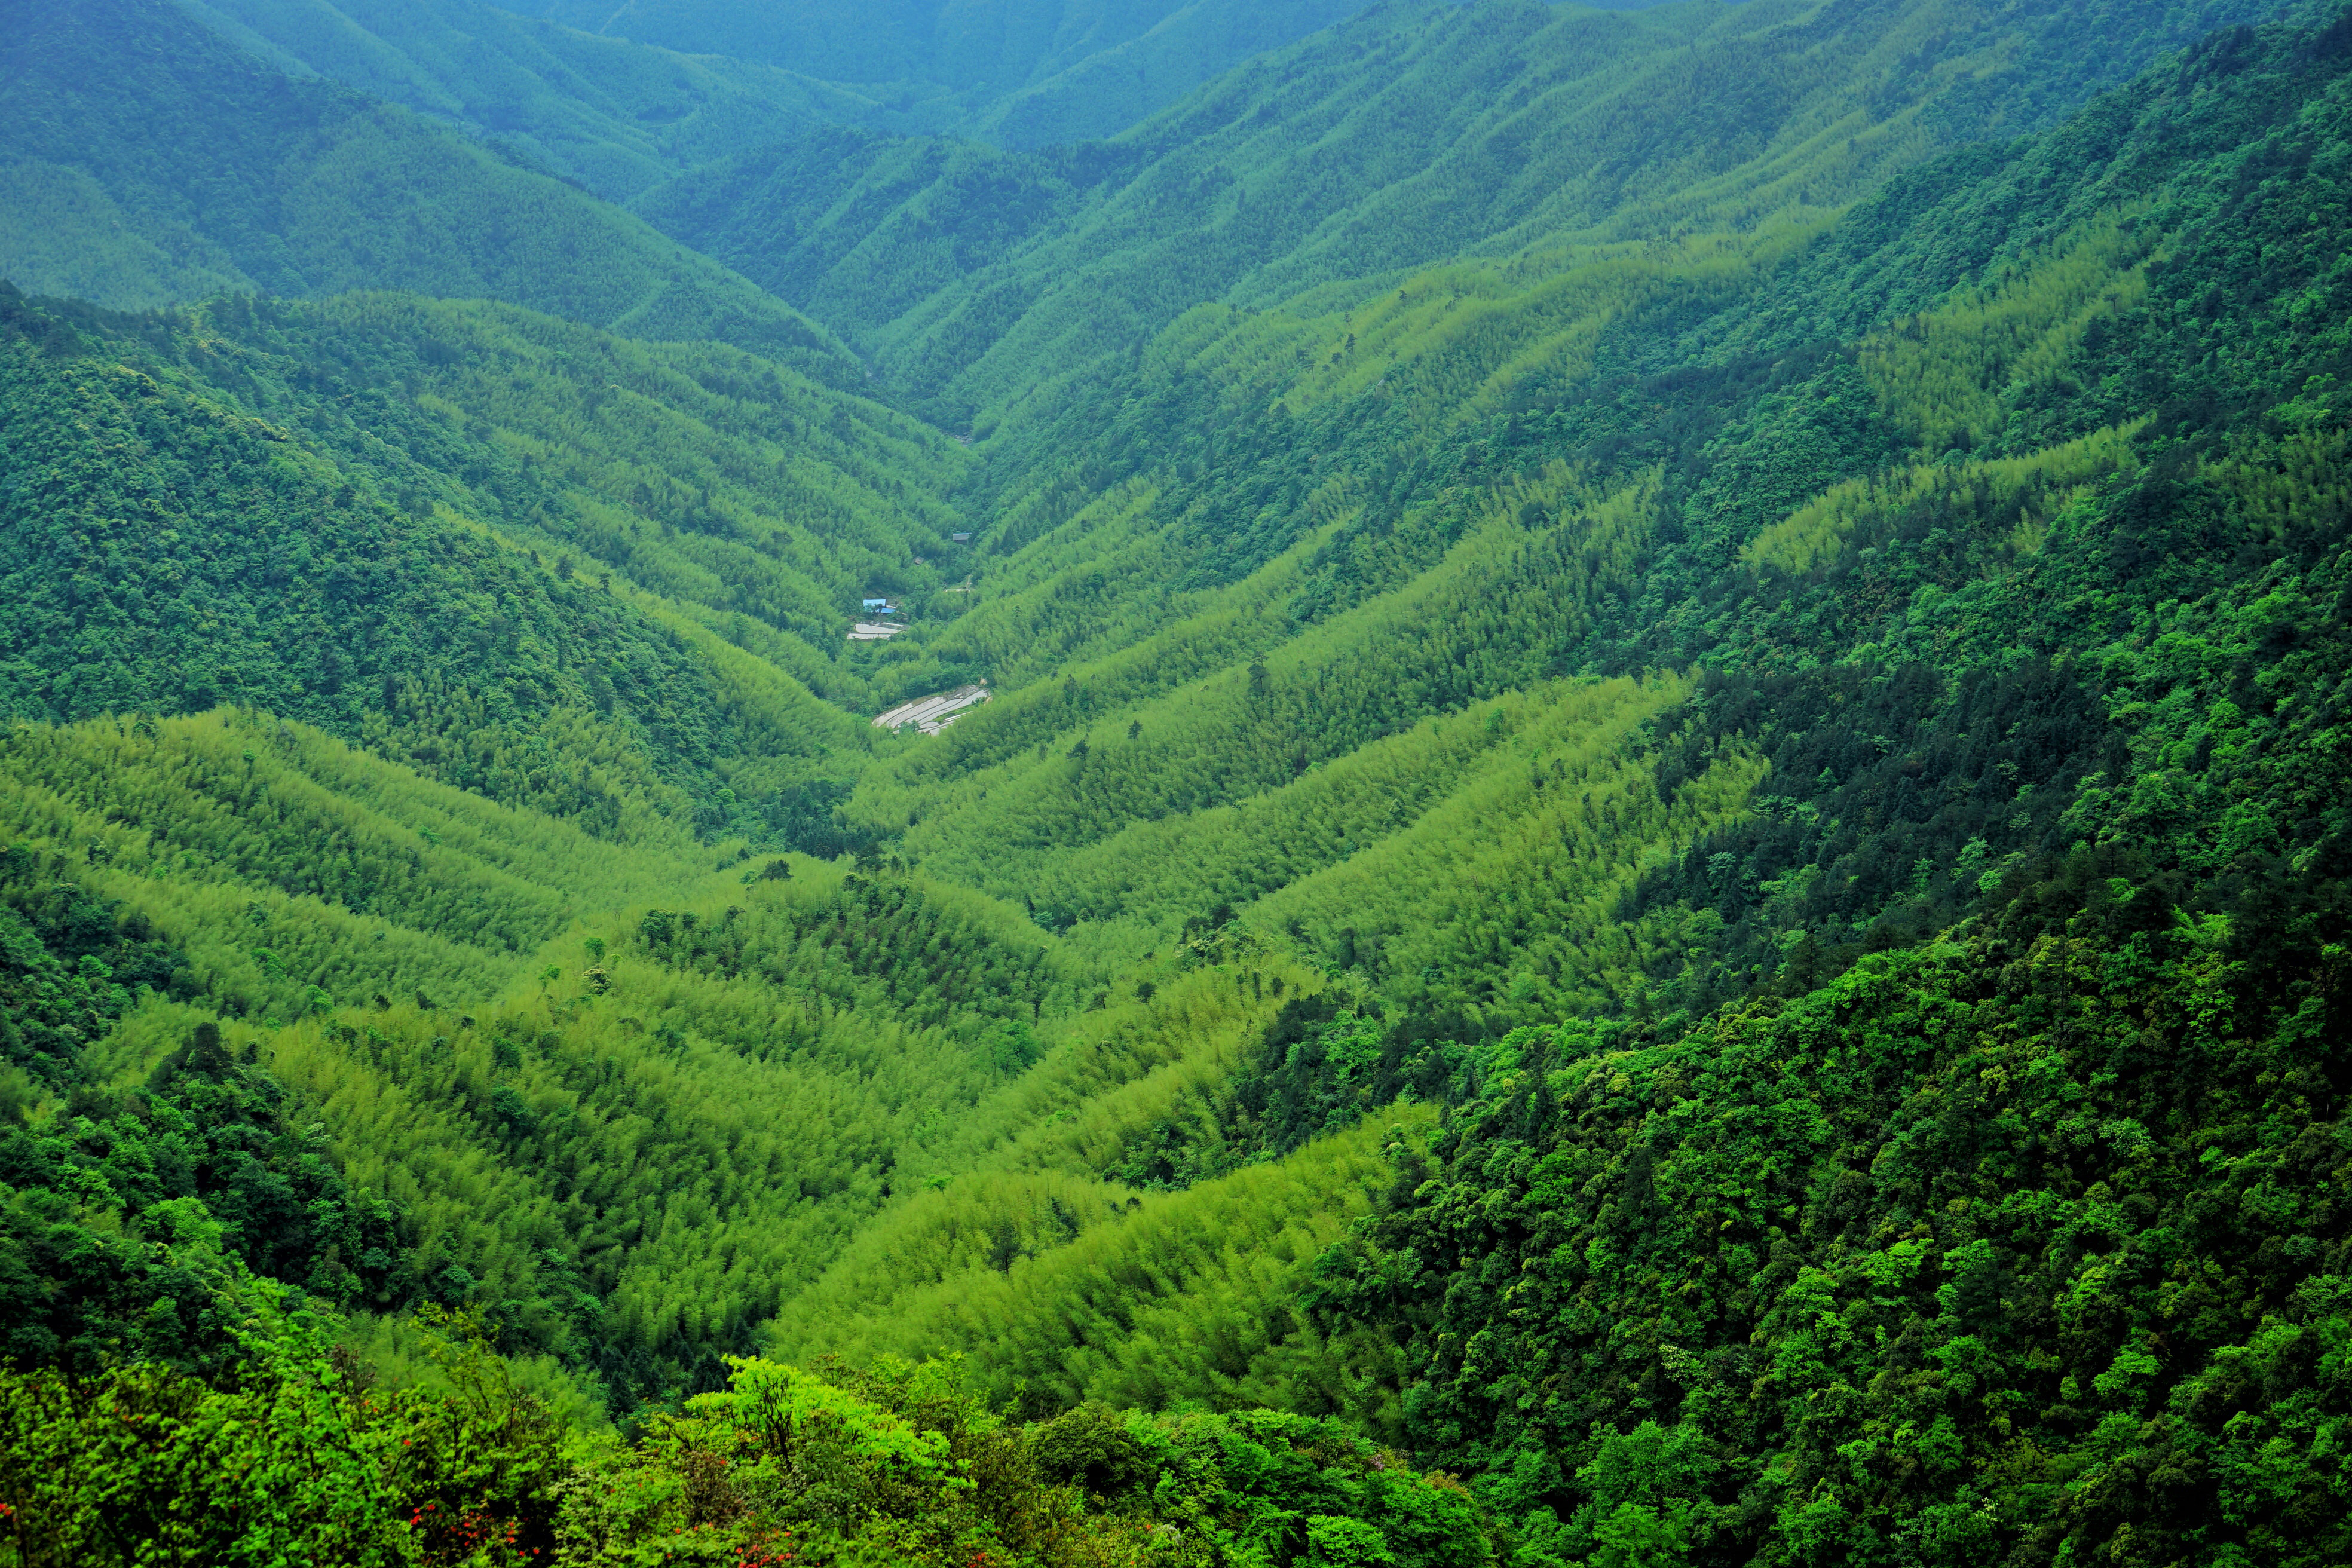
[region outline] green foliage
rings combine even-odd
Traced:
[[[826,609],[909,553],[904,502],[883,493],[922,445],[905,422],[843,400],[727,350],[630,347],[529,318],[415,308],[395,300],[283,314],[230,303],[215,319],[90,321],[96,342],[10,296],[5,421],[14,549],[5,563],[14,605],[1,700],[18,716],[71,720],[98,712],[196,710],[232,698],[331,728],[457,783],[628,837],[651,814],[684,819],[701,831],[833,843],[827,754],[864,748],[868,733],[767,662],[722,642],[698,616],[830,685],[840,623]],[[491,428],[431,390],[352,405],[350,383],[324,380],[284,348],[354,354],[350,374],[417,374],[420,366],[507,353]],[[689,542],[631,506],[662,507],[633,476],[661,454],[686,447],[732,477],[717,506],[760,490],[747,515],[703,511]],[[606,375],[641,376],[674,421],[597,410]],[[686,595],[685,606],[616,590],[609,570],[591,577],[566,545]],[[838,428],[825,460],[775,446],[821,417]],[[237,330],[281,352],[238,353],[214,333]]]
[[[1264,309],[1322,284],[1376,298],[1385,280],[1465,252],[1507,253],[1561,235],[1643,239],[1689,227],[1742,228],[1794,200],[1820,209],[1843,205],[1937,147],[2046,123],[2166,49],[2265,8],[2228,3],[2188,7],[2157,20],[2133,5],[2011,7],[1996,20],[1937,5],[1664,9],[1617,15],[1536,5],[1380,7],[1248,62],[1100,149],[1002,155],[827,133],[774,161],[765,151],[695,172],[645,202],[666,230],[837,324],[935,406],[942,423],[1021,421],[1045,444],[1080,438],[1097,402],[1089,374],[1192,306],[1212,300]]]
[[[883,1359],[863,1373],[821,1378],[770,1361],[734,1360],[730,1388],[697,1397],[683,1417],[661,1419],[638,1447],[590,1459],[568,1488],[559,1530],[566,1562],[613,1564],[656,1561],[1072,1564],[1390,1563],[1423,1568],[1466,1568],[1494,1561],[1494,1542],[1475,1503],[1451,1478],[1421,1476],[1337,1423],[1268,1412],[1155,1418],[1085,1405],[1046,1424],[1012,1425],[963,1388],[958,1363]]]
[[[370,296],[317,306],[222,305],[192,321],[146,324],[131,353],[160,356],[216,396],[321,442],[341,468],[415,511],[435,502],[502,531],[515,546],[553,553],[558,573],[618,574],[847,706],[864,701],[862,676],[845,660],[846,613],[866,595],[882,591],[926,601],[945,583],[939,563],[962,517],[940,498],[961,482],[961,451],[908,418],[818,385],[778,363],[718,346],[635,342],[513,310]],[[857,743],[838,724],[824,739],[845,749]]]
[[[280,1081],[232,1052],[214,1022],[197,1022],[135,1090],[109,1093],[83,1042],[105,1038],[133,1005],[153,1015],[157,990],[194,994],[203,983],[146,919],[59,875],[68,868],[19,843],[3,856],[6,981],[0,988],[0,1035],[9,1045],[11,1106],[0,1131],[0,1324],[7,1363],[85,1376],[134,1356],[185,1370],[215,1370],[236,1352],[233,1314],[219,1294],[224,1278],[248,1273],[281,1279],[336,1305],[387,1307],[413,1293],[415,1283],[401,1265],[398,1205],[355,1193],[326,1155],[323,1122],[300,1123]]]
[[[667,969],[710,977],[751,977],[812,999],[829,998],[845,1008],[864,1002],[917,1028],[937,1026],[960,1015],[999,1019],[984,1035],[992,1058],[1009,1049],[1032,1061],[1038,1048],[1034,1037],[1016,1026],[1036,1021],[1049,998],[1065,1006],[1074,981],[1044,942],[1004,930],[1002,911],[979,900],[893,878],[868,879],[853,873],[840,877],[832,888],[761,898],[748,909],[731,907],[715,921],[688,911],[647,910],[637,931],[646,955]]]
[[[877,9],[830,0],[782,11],[754,11],[688,0],[645,5],[617,17],[572,0],[545,0],[543,13],[571,26],[625,37],[693,55],[733,56],[838,82],[865,84],[849,105],[835,106],[831,118],[919,129],[957,129],[1006,144],[1032,146],[1113,133],[1256,51],[1276,47],[1344,17],[1349,7],[1334,0],[1182,3],[1172,0],[1085,0],[1055,9],[1050,22],[1003,0],[974,5],[914,0]]]
[[[386,0],[330,7],[311,0],[219,0],[194,8],[223,36],[270,59],[495,138],[495,145],[615,202],[688,166],[832,118],[853,118],[868,106],[856,96],[785,71],[696,51],[700,58],[530,20],[466,0]]]
[[[2342,1071],[2341,947],[2281,963],[2228,959],[2220,921],[2134,931],[2153,892],[2099,889],[2063,934],[2033,937],[2034,923],[1874,961],[1811,996],[1727,1011],[1680,1042],[1598,1053],[1567,1032],[1513,1037],[1520,1064],[1488,1079],[1428,1144],[1402,1155],[1411,1200],[1326,1258],[1314,1299],[1397,1333],[1405,1362],[1436,1358],[1404,1402],[1416,1448],[1483,1471],[1482,1493],[1562,1560],[1623,1550],[1628,1531],[1705,1563],[1819,1556],[1911,1563],[2080,1551],[2124,1534],[2177,1552],[2240,1548],[2262,1561],[2321,1563],[2340,1554],[2341,1487],[2322,1457],[2347,1415],[2330,1348],[2341,1332],[2342,1224],[2291,1171],[2334,1169],[2345,1150],[2313,1093]]]
[[[471,1316],[429,1310],[421,1315],[447,1382],[445,1393],[377,1388],[332,1337],[336,1326],[300,1308],[298,1298],[237,1272],[214,1282],[235,1358],[203,1377],[151,1361],[75,1379],[52,1369],[0,1372],[0,1500],[10,1531],[0,1550],[12,1565],[171,1563],[518,1564],[547,1559],[558,1489],[568,1476],[562,1424],[515,1384]]]
[[[1378,1126],[1366,1123],[1306,1147],[1282,1162],[1255,1162],[1177,1193],[1139,1195],[1106,1183],[1025,1178],[957,1183],[908,1205],[788,1308],[772,1330],[779,1352],[797,1357],[838,1353],[855,1364],[925,1347],[969,1352],[980,1390],[996,1399],[1024,1396],[1047,1411],[1093,1402],[1162,1410],[1197,1400],[1224,1410],[1265,1405],[1324,1414],[1393,1415],[1363,1397],[1368,1348],[1318,1333],[1295,1306],[1305,1262],[1370,1210],[1382,1171]],[[1400,1107],[1388,1139],[1426,1124],[1426,1114]],[[1017,1230],[1008,1221],[1023,1197],[1037,1204],[1034,1222]]]
[[[668,185],[647,206],[816,306],[978,451],[835,384],[820,359],[613,337],[605,304],[235,300],[143,318],[4,297],[9,571],[0,984],[12,1431],[86,1436],[88,1391],[196,1414],[273,1388],[236,1313],[278,1288],[342,1308],[393,1392],[326,1382],[353,1530],[429,1561],[1454,1563],[2325,1562],[2345,1555],[2341,1097],[2347,901],[2347,62],[2341,7],[2217,35],[2073,112],[2095,88],[2238,8],[1757,5],[1621,16],[1570,8],[1389,9],[1248,65],[1115,143],[1018,154],[835,129]],[[985,678],[991,698],[940,735],[880,735],[855,712]],[[908,601],[914,630],[850,646],[841,622],[876,591]],[[564,1443],[554,1410],[603,1406],[629,1430]],[[81,222],[61,164],[6,176]],[[1415,1477],[1367,1432],[1468,1479]]]
[[[13,172],[5,190],[15,239],[0,268],[20,286],[134,309],[244,289],[297,296],[398,287],[445,297],[503,299],[654,339],[722,339],[765,350],[845,386],[858,376],[824,331],[720,266],[680,253],[629,216],[403,111],[324,83],[278,76],[161,0],[107,0],[107,4],[41,16],[16,40],[0,116]],[[64,206],[76,226],[55,232],[42,216]]]
[[[926,1162],[950,1117],[968,1137],[1036,1111],[971,1108],[1059,1051],[1087,972],[972,895],[885,873],[815,868],[746,884],[733,868],[680,874],[677,836],[626,847],[419,779],[295,725],[222,717],[16,733],[8,755],[11,816],[33,839],[9,852],[11,1104],[37,1120],[7,1134],[18,1264],[6,1319],[24,1355],[96,1356],[111,1344],[201,1359],[215,1343],[198,1276],[147,1258],[140,1236],[225,1252],[334,1302],[379,1310],[423,1295],[495,1307],[508,1349],[558,1358],[626,1404],[690,1390],[888,1196],[898,1166]],[[687,1163],[702,1171],[709,1212],[690,1226],[667,1185]],[[579,919],[609,911],[582,968]],[[149,1087],[126,1098],[103,1087],[136,1078]]]
[[[239,1360],[207,1380],[152,1363],[72,1382],[51,1371],[0,1373],[0,1552],[12,1565],[59,1563],[998,1563],[1005,1565],[1394,1563],[1419,1568],[1469,1568],[1496,1560],[1493,1532],[1459,1482],[1417,1473],[1338,1423],[1270,1413],[1156,1418],[1087,1405],[1049,1423],[1013,1424],[965,1389],[957,1363],[883,1361],[863,1372],[811,1373],[756,1359],[732,1359],[727,1386],[651,1420],[634,1442],[569,1432],[488,1348],[477,1318],[433,1310],[420,1315],[445,1379],[439,1390],[374,1387],[316,1321],[249,1279],[231,1287]]]
[[[408,1562],[385,1486],[337,1410],[324,1355],[295,1352],[220,1391],[161,1364],[124,1367],[79,1387],[53,1371],[0,1374],[5,1449],[0,1451],[0,1488],[9,1496],[10,1560],[17,1563],[247,1563],[338,1562],[368,1567]]]
[[[101,1037],[116,1025],[140,988],[167,989],[173,984],[179,956],[139,917],[118,921],[116,910],[77,881],[60,879],[61,867],[23,843],[12,843],[0,855],[0,1041],[17,1078],[11,1080],[12,1110],[22,1110],[26,1095],[66,1090],[79,1081],[81,1042]]]
[[[127,1357],[205,1371],[234,1352],[233,1322],[216,1295],[225,1264],[291,1283],[329,1304],[382,1309],[415,1295],[416,1285],[400,1261],[399,1209],[353,1192],[325,1155],[321,1124],[289,1125],[284,1089],[266,1071],[233,1062],[214,1025],[200,1025],[142,1090],[110,1109],[87,1092],[42,1124],[5,1128],[0,1163],[14,1194],[0,1237],[6,1279],[5,1357],[17,1366],[54,1365],[84,1376]]]

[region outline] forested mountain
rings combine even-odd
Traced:
[[[846,384],[860,374],[824,331],[723,268],[666,242],[630,216],[477,142],[321,81],[296,81],[238,52],[166,0],[87,0],[31,12],[9,31],[0,87],[1,270],[20,288],[133,309],[240,289],[308,297],[370,288],[406,289],[441,297],[500,299],[656,340],[717,338],[789,357],[801,368]]]
[[[878,107],[860,95],[774,68],[709,55],[688,56],[522,17],[471,0],[186,0],[186,7],[222,35],[295,75],[311,74],[456,123],[617,202],[689,166],[823,123],[872,112]]]
[[[840,631],[870,584],[917,591],[941,579],[915,552],[946,550],[960,450],[906,418],[827,391],[775,364],[728,348],[630,342],[511,309],[362,295],[323,305],[231,300],[192,315],[52,314],[7,295],[0,354],[9,388],[0,493],[7,519],[7,701],[16,715],[62,721],[115,711],[192,711],[235,700],[327,727],[448,779],[614,834],[648,811],[722,835],[730,825],[813,848],[838,843],[829,815],[874,733],[833,703],[863,704],[874,666],[845,658]]]
[[[314,74],[462,125],[618,201],[688,166],[824,124],[972,137],[992,146],[1035,147],[1116,134],[1254,55],[1288,43],[1363,9],[1359,0],[1297,0],[1244,5],[1223,0],[1059,7],[940,5],[808,5],[767,10],[707,5],[584,6],[522,1],[502,9],[477,0],[185,0],[186,8],[225,37],[297,75]]]
[[[901,134],[856,104],[759,97],[778,77],[476,15],[502,67],[419,46],[389,71],[480,132],[467,81],[541,106],[531,132],[680,164],[718,151],[751,101],[827,122],[686,171],[639,203],[672,237],[646,251],[822,323],[797,345],[663,333],[521,284],[471,300],[304,285],[143,310],[0,291],[0,503],[10,617],[0,671],[0,1561],[1140,1564],[2333,1563],[2352,1556],[2347,1208],[2352,923],[2351,13],[2341,3],[2074,8],[1772,0],[1613,13],[1506,4],[1386,7],[1255,58],[1114,139],[1025,151]],[[982,50],[1069,69],[1190,14],[1007,5],[837,13],[660,5],[560,20],[667,47],[857,49],[971,112]],[[447,131],[236,58],[192,26],[206,71],[360,115],[623,219]],[[885,734],[877,709],[986,682],[944,731]],[[710,118],[662,144],[625,84],[656,79]],[[48,102],[127,109],[53,48]],[[303,222],[297,191],[238,221],[278,246]],[[876,596],[906,630],[845,640]]]
[[[1469,254],[1506,257],[1567,242],[1642,241],[1803,219],[1855,199],[1894,172],[1956,142],[2030,130],[2169,47],[2266,7],[2216,0],[2153,18],[2143,5],[2023,5],[1993,13],[1925,4],[1825,7],[1801,0],[1681,5],[1615,15],[1539,4],[1427,4],[1387,5],[1244,67],[1106,144],[1023,155],[835,132],[728,159],[641,199],[652,221],[842,330],[949,421],[978,416],[985,428],[1016,408],[1036,420],[1118,394],[1070,391],[1073,374],[1121,357],[1185,309],[1213,301],[1262,310],[1319,285],[1343,285],[1329,303],[1360,300],[1439,261]]]
[[[877,5],[827,0],[788,7],[743,7],[701,0],[666,0],[621,7],[568,0],[518,0],[511,9],[554,19],[577,28],[685,51],[741,58],[839,82],[861,84],[910,129],[957,130],[1006,146],[1033,146],[1113,133],[1262,50],[1279,47],[1365,8],[1360,0],[888,0]]]

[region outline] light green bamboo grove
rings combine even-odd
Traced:
[[[1260,1366],[1308,1352],[1262,1320],[1279,1297],[1295,1269],[1363,1202],[1360,1158],[1320,1144],[1292,1158],[1299,1188],[1243,1170],[1172,1201],[1103,1179],[1140,1135],[1242,1068],[1272,1015],[1330,984],[1283,954],[1287,930],[1321,952],[1349,919],[1348,966],[1380,976],[1474,966],[1501,937],[1436,922],[1434,953],[1375,958],[1433,886],[1500,877],[1577,897],[1494,828],[1551,797],[1569,819],[1633,835],[1643,796],[1614,757],[1629,727],[1687,695],[1671,680],[1566,688],[1420,728],[1275,793],[1253,829],[1195,817],[1143,850],[1112,840],[1104,861],[1184,874],[1192,842],[1260,867],[1285,843],[1338,822],[1383,848],[1331,861],[1266,900],[1193,873],[1127,923],[1139,941],[1197,901],[1244,903],[1254,935],[1111,973],[1001,903],[908,873],[711,852],[679,832],[625,847],[416,776],[304,727],[240,711],[15,731],[6,756],[11,836],[152,929],[175,953],[169,990],[240,1018],[226,1033],[315,1109],[348,1181],[398,1205],[424,1288],[499,1302],[516,1353],[558,1356],[593,1384],[593,1359],[686,1369],[698,1354],[779,1334],[793,1353],[992,1344],[989,1377],[1044,1383],[1056,1341],[1002,1361],[999,1329],[935,1323],[987,1324],[1030,1309],[980,1305],[1031,1255],[1062,1271],[1022,1289],[1088,1291],[1092,1312],[1125,1313],[1085,1280],[1141,1266],[1156,1282],[1121,1334],[1238,1314],[1265,1338],[1222,1353],[1207,1383],[1118,1359],[1051,1383],[1056,1398],[1227,1397],[1267,1379],[1341,1375]],[[129,1016],[104,1056],[118,1080],[144,1079],[202,1012],[159,995]],[[1622,889],[1628,871],[1570,838],[1565,860]],[[1351,799],[1412,800],[1427,807],[1369,829]],[[1685,841],[1706,819],[1660,816],[1654,832]],[[1464,869],[1453,857],[1483,846],[1493,870]],[[1261,1215],[1266,1235],[1221,1229],[1241,1215]]]
[[[9,830],[29,858],[44,858],[170,944],[175,963],[167,989],[244,1019],[226,1032],[316,1110],[348,1179],[405,1214],[418,1279],[502,1303],[519,1352],[562,1352],[585,1372],[583,1335],[593,1331],[603,1354],[681,1365],[710,1346],[742,1345],[893,1196],[929,1190],[945,1140],[983,1157],[1036,1127],[1065,1139],[1106,1116],[1088,1104],[1265,1014],[1271,1003],[1179,971],[1144,1019],[1085,1009],[1102,994],[1091,969],[1014,911],[952,888],[791,857],[718,856],[682,835],[626,847],[425,780],[299,725],[228,710],[188,719],[16,730],[8,743]],[[129,1016],[104,1058],[118,1079],[144,1079],[201,1012],[159,995]]]

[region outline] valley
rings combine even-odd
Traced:
[[[89,0],[28,21],[0,54],[0,1563],[1300,1564],[2331,1563],[2350,1555],[2352,1154],[2352,14],[2337,0],[1392,5],[644,5],[615,13],[444,0]]]

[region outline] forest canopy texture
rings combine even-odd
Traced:
[[[0,1563],[1338,1568],[2321,1568],[2352,1560],[2352,19],[2342,0],[1768,0],[805,5],[95,0],[47,7],[0,38]]]

